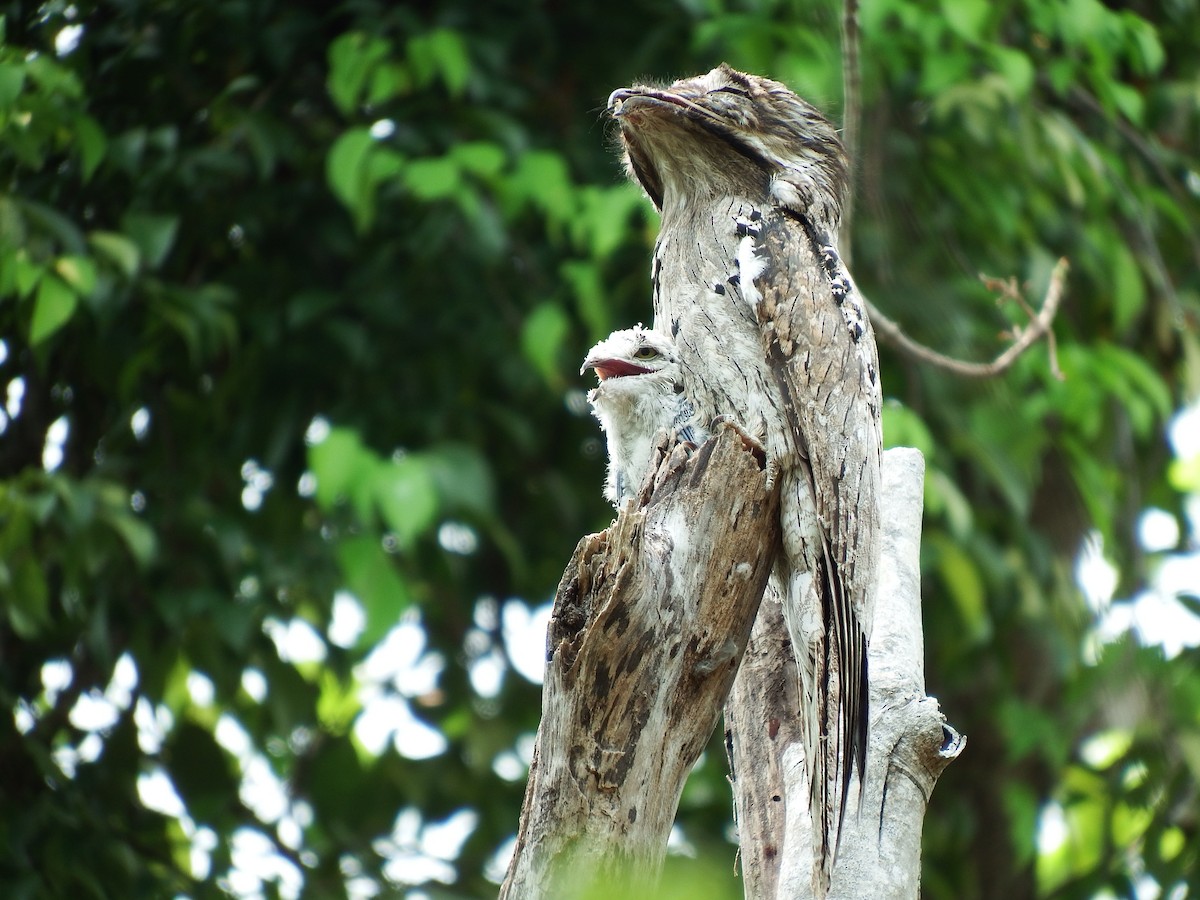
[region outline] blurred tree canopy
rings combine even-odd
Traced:
[[[840,117],[840,6],[830,0],[684,0],[612,4],[235,0],[51,0],[0,5],[0,801],[0,891],[5,897],[344,896],[484,897],[494,893],[515,827],[538,706],[539,623],[576,539],[607,524],[601,448],[575,367],[594,339],[650,316],[648,266],[657,224],[648,204],[620,175],[603,109],[609,91],[637,80],[695,74],[722,61],[779,79]],[[1038,346],[1000,379],[968,382],[881,348],[888,444],[919,446],[929,461],[923,558],[929,688],[971,743],[938,787],[926,823],[924,892],[930,898],[1188,895],[1200,889],[1200,654],[1186,634],[1200,605],[1200,342],[1200,53],[1200,3],[1085,0],[865,0],[861,11],[863,98],[854,241],[855,275],[870,298],[922,342],[958,356],[987,359],[1026,318],[1014,303],[997,307],[977,273],[1021,279],[1035,300],[1058,256],[1072,261],[1065,305],[1055,325],[1061,382]],[[723,756],[715,743],[684,791],[669,896],[738,897]],[[1169,624],[1166,645],[1141,616],[1155,604]]]

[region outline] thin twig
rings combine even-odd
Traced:
[[[1040,312],[1034,313],[1021,295],[1014,280],[1010,283],[986,279],[990,289],[998,290],[1004,298],[1015,299],[1030,318],[1029,325],[1023,329],[1013,328],[1013,344],[990,363],[972,363],[944,355],[909,338],[897,324],[866,299],[866,305],[872,324],[880,337],[911,357],[965,377],[980,378],[994,377],[1011,367],[1015,360],[1042,336],[1046,335],[1051,371],[1057,379],[1063,378],[1057,359],[1057,345],[1051,326],[1060,303],[1068,265],[1065,257],[1055,265]],[[850,163],[848,197],[841,217],[842,253],[844,261],[849,264],[852,250],[851,229],[856,184],[861,106],[861,73],[859,63],[860,32],[858,16],[859,0],[844,0],[842,22],[842,63],[843,87],[842,141]]]
[[[842,141],[850,163],[846,204],[841,216],[842,252],[843,259],[848,266],[851,262],[853,205],[856,193],[857,169],[859,158],[859,131],[861,108],[861,74],[859,64],[858,0],[844,0],[842,26],[843,109],[842,114]]]
[[[1007,301],[1015,302],[1033,323],[1038,321],[1038,315],[1026,300],[1014,275],[1005,280],[981,275],[986,288],[998,293],[997,302],[998,306]],[[1047,320],[1045,330],[1051,371],[1060,381],[1064,377],[1058,365],[1056,337]],[[1012,330],[1004,332],[1005,336],[1019,340],[1023,331],[1020,327],[1014,326]],[[1060,260],[1060,265],[1066,261]],[[1054,318],[1052,312],[1050,318]]]
[[[914,359],[965,377],[980,378],[995,377],[1010,368],[1016,359],[1044,335],[1047,339],[1051,372],[1060,380],[1064,377],[1058,364],[1056,343],[1051,325],[1061,303],[1068,263],[1064,257],[1056,264],[1040,308],[1036,313],[1021,298],[1019,302],[1031,317],[1027,327],[1013,329],[1013,343],[990,363],[973,363],[944,355],[915,341],[904,333],[898,324],[885,315],[867,299],[866,303],[872,324],[880,337]],[[1003,296],[1020,296],[1015,284],[985,279],[989,285],[998,287]]]

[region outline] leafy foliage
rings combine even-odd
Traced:
[[[495,854],[515,831],[528,744],[538,719],[537,657],[512,638],[551,595],[576,538],[607,523],[599,445],[574,367],[594,339],[649,316],[647,266],[656,225],[650,206],[618,175],[601,110],[607,93],[644,75],[693,74],[722,60],[781,79],[837,115],[840,79],[836,4],[700,0],[626,7],[354,3],[328,8],[267,0],[90,2],[5,5],[0,60],[0,424],[0,835],[0,881],[5,897],[356,894],[423,882],[432,897],[494,894]],[[1024,314],[992,303],[976,273],[1019,276],[1036,296],[1058,256],[1072,260],[1067,302],[1056,326],[1062,382],[1037,348],[1000,380],[967,383],[881,348],[889,443],[918,445],[928,457],[924,562],[930,688],[971,744],[944,778],[927,820],[925,892],[931,897],[1130,895],[1136,883],[1199,889],[1197,652],[1104,633],[1106,595],[1085,604],[1074,566],[1086,536],[1117,567],[1117,597],[1143,597],[1196,546],[1199,453],[1164,441],[1168,421],[1198,394],[1198,5],[876,0],[861,8],[864,102],[854,241],[855,275],[873,301],[930,346],[982,358]],[[714,745],[684,793],[679,825],[705,858],[732,858],[722,752]],[[671,883],[737,893],[732,873],[674,856]],[[1184,537],[1153,547],[1137,537],[1144,508],[1160,511]]]

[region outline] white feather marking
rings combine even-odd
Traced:
[[[778,176],[772,178],[770,188],[771,198],[783,207],[798,211],[806,210],[808,205],[804,200],[798,187],[797,181],[811,186],[812,180],[806,173],[790,171],[786,180]]]
[[[753,236],[747,234],[739,241],[736,259],[739,271],[739,278],[742,296],[751,306],[755,306],[762,301],[762,296],[755,285],[754,280],[766,271],[767,265],[764,260],[755,255],[756,246]]]

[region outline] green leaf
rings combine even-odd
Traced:
[[[986,595],[983,582],[975,562],[955,543],[939,535],[933,535],[930,540],[937,553],[937,568],[955,604],[964,627],[964,637],[971,643],[982,643],[991,636],[992,627],[986,604]]]
[[[364,775],[364,768],[369,769],[375,761],[356,740],[322,740],[315,743],[306,758],[306,775],[305,792],[314,809],[316,822],[337,821],[353,828],[353,833],[361,833],[363,842],[369,843],[372,837],[391,826],[389,819],[375,825],[370,819],[380,816],[380,810],[373,804],[378,798],[378,787],[375,779]]]
[[[1188,842],[1184,833],[1179,827],[1167,827],[1163,832],[1159,840],[1158,855],[1165,861],[1172,861],[1184,850]]]
[[[1114,328],[1119,333],[1124,333],[1133,323],[1144,307],[1146,298],[1144,285],[1138,264],[1127,244],[1115,240],[1108,245],[1108,262],[1112,275],[1111,289],[1112,295]]]
[[[1154,812],[1150,809],[1135,806],[1125,803],[1117,803],[1113,811],[1112,824],[1112,834],[1117,846],[1127,847],[1140,846],[1144,836],[1154,820]]]
[[[128,278],[133,278],[137,273],[141,259],[141,254],[137,244],[125,235],[116,232],[102,231],[93,231],[88,236],[88,241],[97,252],[106,257]]]
[[[95,265],[89,258],[82,256],[62,256],[55,262],[55,270],[65,283],[74,290],[78,296],[87,296],[95,289],[96,279],[96,270]]]
[[[996,45],[991,51],[994,65],[1010,88],[1014,99],[1021,100],[1028,96],[1033,84],[1036,71],[1028,56],[1020,50]]]
[[[462,169],[476,175],[490,178],[500,173],[506,161],[506,155],[503,149],[495,143],[480,141],[471,141],[455,145],[451,150],[449,155]]]
[[[164,754],[169,766],[169,774],[190,815],[198,822],[214,823],[223,821],[231,797],[237,797],[238,783],[233,773],[229,757],[216,742],[212,733],[206,728],[186,718],[173,729],[164,748]]]
[[[165,215],[145,213],[128,213],[122,220],[122,228],[131,240],[136,244],[147,267],[153,270],[159,268],[165,260],[174,243],[179,225],[179,217],[175,215]]]
[[[419,83],[428,84],[435,76],[439,77],[452,96],[460,96],[470,77],[470,61],[465,42],[457,32],[444,28],[440,28],[408,40],[407,54]]]
[[[571,286],[577,309],[583,321],[587,324],[590,337],[594,340],[599,340],[612,331],[612,321],[598,267],[594,262],[568,261],[563,263],[561,270],[562,278]]]
[[[883,404],[882,415],[882,424],[885,447],[915,447],[928,457],[934,452],[936,446],[928,427],[917,413],[893,399],[889,399]]]
[[[108,154],[110,161],[118,168],[129,174],[135,174],[139,171],[145,155],[147,136],[146,127],[135,127],[114,136],[111,141]]]
[[[357,687],[352,684],[344,684],[330,669],[322,669],[318,680],[319,694],[316,710],[319,721],[324,729],[333,735],[344,735],[349,731],[354,719],[362,708]]]
[[[0,67],[0,109],[10,109],[18,98],[24,86],[26,74],[25,66],[12,63],[2,63]]]
[[[356,128],[346,132],[337,139],[327,158],[326,171],[327,184],[350,211],[360,232],[369,227],[374,217],[374,199],[375,187],[378,182],[393,175],[401,169],[402,158],[393,151],[382,149],[366,129]]]
[[[327,159],[326,175],[329,186],[344,204],[352,208],[357,207],[362,189],[361,185],[365,159],[375,144],[375,140],[366,128],[356,128],[343,133],[334,144]]]
[[[971,62],[959,54],[942,54],[934,53],[926,56],[920,60],[920,94],[930,98],[935,98],[941,103],[945,103],[947,99],[938,96],[953,86],[964,83],[970,76]]]
[[[374,464],[356,431],[343,428],[332,428],[323,441],[309,448],[308,455],[308,464],[317,481],[315,496],[318,504],[327,510],[332,508],[339,497],[348,496],[352,491],[353,487]]]
[[[953,31],[970,43],[976,42],[981,38],[983,30],[987,23],[990,7],[987,0],[941,0],[940,6],[944,19]]]
[[[1154,25],[1138,16],[1134,11],[1123,11],[1122,17],[1126,25],[1127,32],[1132,38],[1137,52],[1130,54],[1137,72],[1143,76],[1152,76],[1159,73],[1165,62],[1165,53],[1158,31]]]
[[[431,448],[422,454],[440,499],[440,507],[449,512],[460,512],[482,517],[490,516],[495,510],[495,487],[491,468],[487,460],[476,448],[462,444],[442,444]]]
[[[88,115],[80,115],[76,121],[75,126],[76,138],[79,149],[83,180],[89,181],[105,155],[107,140],[98,123]]]
[[[366,617],[366,625],[358,641],[358,646],[373,646],[396,624],[400,615],[412,602],[407,586],[397,572],[391,559],[384,552],[378,540],[363,536],[340,541],[337,550],[338,561],[348,589],[363,605]]]
[[[241,127],[244,131],[246,141],[253,155],[260,178],[265,181],[270,180],[275,172],[280,153],[286,151],[286,138],[280,134],[275,124],[270,117],[260,113],[251,112],[243,115],[241,119]]]
[[[1067,0],[1066,5],[1059,10],[1056,16],[1062,38],[1067,42],[1068,46],[1074,46],[1080,43],[1090,43],[1093,50],[1100,49],[1096,42],[1103,33],[1110,13],[1099,0]]]
[[[1060,57],[1049,61],[1044,69],[1055,94],[1063,96],[1078,79],[1079,64],[1071,57]]]
[[[394,151],[381,145],[377,144],[373,152],[369,155],[367,163],[367,180],[372,193],[379,184],[394,177],[403,171],[406,159]]]
[[[1158,422],[1164,422],[1170,415],[1172,408],[1171,390],[1161,377],[1140,355],[1113,344],[1101,344],[1093,351],[1094,377],[1110,388],[1113,395],[1122,401],[1137,433],[1145,436]]]
[[[49,622],[49,594],[45,576],[37,560],[23,554],[18,558],[0,562],[4,570],[0,575],[0,605],[6,613],[9,621],[18,636],[27,640],[35,638]]]
[[[398,96],[402,96],[408,93],[411,87],[412,79],[407,69],[400,64],[389,62],[383,62],[377,66],[370,80],[370,84],[365,100],[367,105],[373,107],[378,106]]]
[[[1185,459],[1172,460],[1168,467],[1168,482],[1173,488],[1181,493],[1195,493],[1200,492],[1200,453]]]
[[[1141,92],[1135,87],[1119,82],[1114,82],[1109,85],[1110,95],[1117,109],[1132,123],[1136,125],[1141,125],[1144,117],[1145,100]]]
[[[384,39],[359,32],[350,32],[340,36],[330,44],[328,54],[330,68],[327,85],[331,97],[342,113],[349,115],[355,111],[368,80],[375,69],[391,52],[391,44]],[[372,96],[372,102],[382,102],[386,97]]]
[[[14,282],[18,295],[22,297],[28,296],[38,284],[45,272],[45,267],[30,260],[25,250],[20,250],[13,257]]]
[[[273,718],[287,731],[296,724],[311,722],[318,697],[318,689],[305,675],[312,671],[311,664],[304,664],[303,668],[275,659],[264,667],[270,687],[267,703]]]
[[[1065,761],[1074,748],[1071,739],[1063,733],[1060,722],[1044,710],[1016,696],[1010,696],[1003,699],[995,711],[995,718],[1003,733],[1007,758],[1014,762],[1033,756],[1040,756],[1044,758],[1059,758]],[[1081,770],[1087,779],[1095,783],[1092,775]]]
[[[41,280],[36,297],[30,329],[30,344],[37,346],[56,332],[70,319],[76,308],[78,300],[76,293],[64,282],[52,274],[47,273]]]
[[[562,378],[559,369],[560,352],[569,331],[569,323],[566,315],[560,307],[549,303],[544,303],[535,308],[526,320],[521,333],[521,344],[524,355],[548,384],[555,384]]]
[[[952,479],[939,469],[929,466],[926,475],[924,495],[926,514],[931,520],[936,516],[942,517],[952,537],[965,540],[974,524],[974,515],[970,503]]]
[[[157,541],[153,529],[145,522],[130,512],[123,510],[110,510],[106,516],[107,521],[122,539],[134,560],[140,568],[144,568],[152,562],[157,552]]]
[[[376,470],[372,492],[383,520],[396,535],[403,547],[411,546],[414,540],[434,523],[438,509],[438,496],[429,467],[422,456],[409,454],[392,463],[384,463]]]
[[[609,188],[588,187],[581,192],[582,208],[576,219],[579,227],[575,229],[575,239],[597,259],[604,259],[619,247],[629,237],[629,220],[632,215],[646,208],[641,193],[629,183]]]
[[[1134,733],[1127,728],[1112,727],[1092,734],[1080,747],[1081,756],[1087,765],[1098,771],[1102,771],[1113,766],[1122,760],[1132,747],[1134,740]]]
[[[404,170],[403,179],[406,186],[418,199],[428,201],[446,198],[454,195],[461,183],[460,172],[457,162],[449,157],[441,157],[410,160]]]
[[[9,253],[15,248],[23,248],[28,238],[28,233],[20,207],[11,197],[0,195],[0,252]],[[4,290],[11,290],[11,273],[5,271],[0,271],[0,275],[8,286]],[[7,268],[0,266],[0,270]]]
[[[341,303],[341,297],[332,291],[313,289],[298,292],[288,301],[286,313],[287,323],[290,328],[301,328],[327,314]]]
[[[573,216],[576,208],[573,200],[575,193],[565,161],[558,154],[542,151],[533,151],[518,156],[516,170],[506,183],[519,203],[530,202],[547,214],[553,221],[568,222]]]
[[[39,226],[60,243],[64,252],[72,254],[86,254],[86,245],[83,233],[73,220],[54,207],[33,199],[21,198],[21,207],[31,225]]]
[[[1035,850],[1035,844],[1027,837],[1036,832],[1039,809],[1039,798],[1032,788],[1024,784],[1017,783],[1012,785],[1003,793],[1002,802],[1008,818],[1012,846],[1016,849],[1017,864],[1024,866],[1028,864]]]
[[[59,95],[64,98],[78,99],[83,96],[82,83],[74,72],[58,63],[52,56],[40,54],[30,54],[26,59],[26,67],[29,77],[48,95]]]

